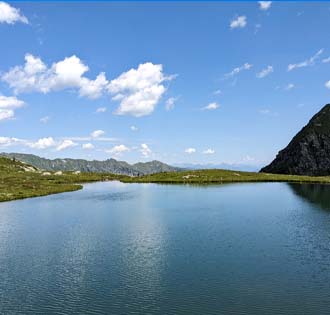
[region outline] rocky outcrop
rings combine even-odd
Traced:
[[[330,175],[330,104],[327,104],[314,116],[312,118],[306,126],[293,138],[286,148],[280,151],[274,160],[266,167],[262,168],[260,172],[268,173],[285,174],[320,176]]]

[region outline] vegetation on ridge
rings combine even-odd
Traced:
[[[103,174],[71,172],[51,172],[41,171],[34,167],[16,160],[12,160],[0,157],[0,201],[6,201],[31,197],[41,196],[58,193],[78,190],[82,188],[82,183],[110,180],[116,179],[119,180],[124,176],[108,174]]]
[[[150,183],[184,183],[201,184],[222,183],[245,182],[293,182],[326,183],[330,183],[330,176],[319,177],[290,175],[285,175],[262,173],[248,172],[214,169],[206,169],[204,170],[195,170],[180,172],[162,173],[154,174],[131,178],[123,178],[123,182]]]

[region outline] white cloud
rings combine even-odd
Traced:
[[[71,140],[70,140],[66,139],[68,140],[64,140],[59,144],[57,145],[56,149],[57,151],[61,151],[68,148],[73,147],[77,145],[77,143],[76,143]]]
[[[114,155],[119,155],[130,150],[128,147],[122,144],[121,145],[117,145],[112,148],[108,150],[106,150],[106,152]]]
[[[230,23],[230,27],[231,29],[238,28],[244,28],[247,24],[247,20],[246,16],[238,16],[237,18],[233,19]]]
[[[185,153],[190,154],[197,152],[196,151],[196,149],[194,148],[187,148],[186,150],[185,148]]]
[[[38,140],[35,142],[27,142],[27,146],[29,146],[31,148],[40,149],[44,149],[56,146],[56,143],[52,137],[48,137],[46,138],[42,138]]]
[[[88,149],[93,149],[94,147],[95,146],[91,143],[86,143],[82,145],[82,148],[85,149],[90,150]]]
[[[119,102],[119,106],[114,114],[123,115],[132,115],[138,117],[151,114],[159,102],[166,89],[164,82],[172,80],[176,77],[175,75],[169,76],[164,75],[162,65],[149,62],[140,65],[135,69],[133,68],[114,79],[109,82],[104,72],[99,73],[94,81],[84,76],[90,69],[80,58],[75,55],[56,62],[49,66],[44,63],[42,59],[31,54],[25,54],[25,64],[13,67],[1,75],[1,80],[7,83],[16,94],[33,92],[46,93],[70,89],[77,92],[79,96],[94,99],[101,97],[106,90],[112,95],[112,100]],[[106,107],[102,107],[96,112],[100,113],[105,111]]]
[[[144,143],[145,144],[141,144],[141,147],[140,152],[142,153],[143,157],[148,158],[152,153],[152,152],[148,145]]]
[[[317,53],[308,59],[299,63],[291,64],[288,65],[287,71],[291,71],[295,69],[304,67],[313,66],[318,59],[319,59],[321,54],[323,53],[324,49],[320,49]]]
[[[105,77],[104,73],[100,73],[94,81],[82,76],[90,69],[76,56],[74,55],[52,64],[50,68],[38,57],[36,57],[31,54],[25,54],[25,64],[22,66],[16,66],[12,68],[6,73],[2,75],[1,79],[7,83],[13,89],[15,93],[34,92],[48,93],[52,91],[56,91],[68,89],[75,89],[79,91],[79,95],[88,97],[94,99],[101,96],[104,89],[108,82]]]
[[[4,109],[0,109],[0,121],[2,121],[12,119],[14,118],[14,111],[12,110]]]
[[[207,149],[202,152],[204,154],[214,154],[215,152],[215,150],[211,149]]]
[[[99,107],[98,109],[97,107],[96,113],[103,113],[107,111],[107,108],[105,107]]]
[[[97,138],[105,134],[106,133],[102,130],[96,130],[92,132],[91,135],[92,138]]]
[[[216,90],[212,93],[215,95],[221,95],[222,93],[223,92],[219,89],[217,90]]]
[[[201,109],[205,110],[215,110],[221,106],[218,104],[219,103],[213,102],[211,103]]]
[[[326,58],[325,58],[321,61],[324,63],[329,63],[330,61],[330,57]]]
[[[138,131],[138,128],[136,126],[132,125],[131,127],[130,125],[130,129],[133,131]]]
[[[0,121],[14,118],[15,114],[14,110],[21,107],[25,105],[25,103],[15,97],[8,97],[1,95],[0,96]]]
[[[260,10],[266,11],[266,10],[270,9],[272,2],[270,1],[259,1],[258,4],[259,2],[259,6]]]
[[[274,71],[272,66],[268,65],[270,66],[268,66],[264,69],[260,71],[260,72],[256,74],[257,78],[263,78],[267,76],[273,72]]]
[[[3,109],[10,109],[19,108],[23,106],[24,106],[24,102],[20,100],[15,97],[8,97],[1,95],[0,96],[0,108]]]
[[[215,153],[215,150],[214,150],[210,148],[208,149],[203,151],[202,153],[205,154],[211,155]]]
[[[326,88],[330,89],[330,80],[326,82],[325,85]]]
[[[289,91],[293,89],[294,87],[295,89],[295,85],[293,83],[289,83],[285,88],[285,90]]]
[[[40,118],[40,122],[44,124],[49,123],[47,122],[51,119],[50,118],[49,116],[45,116],[45,117]]]
[[[1,1],[0,4],[0,23],[2,23],[13,24],[17,22],[21,22],[25,24],[28,24],[28,20],[25,16],[20,13],[20,10],[15,8],[11,6],[7,3]]]
[[[23,142],[25,141],[17,138],[4,137],[0,136],[0,147],[2,146],[6,147],[4,146],[9,146],[22,142]]]
[[[91,80],[85,77],[81,78],[80,86],[79,95],[87,97],[91,99],[95,99],[101,97],[104,89],[105,89],[109,82],[108,82],[106,78],[105,73],[100,73],[96,78],[95,80]]]
[[[242,65],[242,66],[234,68],[232,71],[226,74],[225,73],[225,78],[233,77],[234,76],[240,73],[241,71],[246,70],[250,70],[253,66],[252,64],[246,63]]]
[[[168,99],[167,100],[165,104],[165,109],[168,111],[173,110],[175,106],[175,104],[178,99],[179,98],[171,97]]]
[[[108,86],[108,90],[113,96],[113,101],[119,101],[120,104],[115,113],[119,115],[131,115],[139,117],[151,114],[154,110],[160,99],[166,90],[165,86],[162,83],[169,80],[173,80],[174,76],[165,76],[163,73],[163,68],[161,64],[156,65],[152,63],[149,62],[139,65],[137,69],[131,69],[128,71],[123,73],[118,77],[110,82]]]

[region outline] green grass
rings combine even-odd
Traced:
[[[179,172],[161,173],[136,177],[132,177],[120,175],[93,173],[84,173],[76,174],[73,172],[65,172],[61,175],[55,175],[55,172],[47,172],[51,175],[45,175],[45,173],[24,163],[4,158],[0,158],[0,201],[6,201],[31,197],[43,196],[58,193],[78,190],[82,188],[81,184],[91,182],[102,181],[117,180],[127,183],[149,183],[184,184],[210,184],[223,183],[246,182],[296,182],[300,183],[304,182],[313,183],[330,183],[330,177],[318,177],[287,175],[282,175],[258,173],[223,170],[199,170]]]
[[[108,174],[104,174],[86,173],[76,174],[72,172],[65,172],[61,175],[55,175],[55,172],[46,172],[51,175],[42,175],[45,173],[23,163],[5,158],[0,158],[0,201],[8,201],[10,200],[41,196],[58,193],[78,190],[82,188],[82,183],[111,180],[121,180],[124,176]],[[31,170],[27,171],[28,167]]]
[[[199,170],[179,172],[163,173],[153,174],[135,178],[124,178],[123,182],[152,183],[187,183],[200,184],[223,183],[246,182],[298,182],[321,183],[330,183],[330,176],[324,177],[299,176],[295,175],[282,175],[261,173],[247,172],[235,171],[216,169],[208,169],[206,170]]]

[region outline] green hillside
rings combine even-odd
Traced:
[[[5,158],[0,158],[0,201],[6,201],[31,197],[41,196],[68,191],[74,191],[82,188],[81,183],[97,181],[101,181],[115,179],[121,179],[120,175],[85,173],[63,172],[49,172],[41,171],[34,167],[16,160],[13,160]]]

